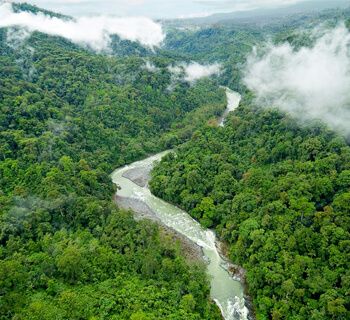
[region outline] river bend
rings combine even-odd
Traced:
[[[220,255],[216,245],[216,238],[213,231],[205,229],[186,212],[152,195],[147,184],[149,178],[149,174],[155,162],[159,160],[170,151],[165,151],[143,160],[135,162],[127,166],[120,168],[113,172],[112,177],[113,182],[118,185],[120,189],[117,193],[119,199],[128,200],[128,207],[134,211],[142,217],[153,219],[183,235],[202,248],[204,257],[207,262],[207,272],[211,281],[211,297],[216,302],[220,309],[225,320],[248,320],[248,310],[245,305],[244,296],[244,289],[239,280],[233,278],[231,274],[227,271],[227,263]],[[228,113],[238,107],[240,100],[239,94],[227,88],[226,92],[228,104],[225,113],[218,123],[222,126]]]

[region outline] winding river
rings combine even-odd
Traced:
[[[130,165],[120,168],[113,172],[112,177],[113,182],[121,188],[117,193],[117,200],[124,204],[122,205],[135,211],[138,218],[147,218],[155,220],[164,225],[178,232],[202,248],[205,260],[207,261],[207,272],[211,280],[211,293],[212,299],[216,302],[220,309],[225,320],[244,320],[248,319],[248,310],[245,305],[244,294],[244,290],[242,285],[239,280],[233,278],[227,270],[228,264],[221,256],[216,245],[216,237],[213,231],[205,229],[186,212],[152,195],[147,185],[149,178],[149,174],[155,162],[159,160],[170,151],[165,151],[143,160],[135,162]],[[225,113],[221,119],[219,119],[219,124],[222,126],[228,113],[238,107],[241,98],[239,94],[227,88],[226,92],[228,104]]]

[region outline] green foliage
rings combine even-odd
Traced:
[[[179,319],[186,317],[197,319],[219,319],[218,313],[211,309],[205,298],[209,292],[209,283],[205,278],[202,267],[196,266],[189,267],[179,253],[179,248],[166,239],[162,239],[156,227],[148,222],[136,224],[130,214],[114,211],[94,234],[86,230],[73,232],[62,230],[52,234],[47,234],[35,242],[28,242],[18,237],[11,239],[2,254],[7,258],[0,263],[1,303],[1,316],[19,319],[52,319],[53,315],[57,315],[58,319],[89,319],[93,317],[113,319]],[[199,290],[191,287],[192,280],[203,284]],[[173,271],[169,273],[168,264],[172,264]],[[150,260],[154,267],[150,271]],[[16,248],[21,247],[21,252],[17,252]]]
[[[37,6],[26,3],[12,3],[12,5],[14,12],[27,12],[35,14],[39,14],[38,13],[50,16],[50,17],[54,17],[62,19],[70,19],[69,17],[61,14],[50,11],[37,7]]]
[[[257,313],[258,319],[349,319],[349,272],[350,182],[349,178],[350,158],[350,149],[343,139],[318,123],[301,126],[294,121],[274,110],[260,110],[251,105],[249,96],[244,101],[234,115],[230,116],[224,128],[215,128],[208,126],[196,132],[190,141],[179,147],[174,154],[167,155],[153,171],[150,185],[153,193],[184,208],[206,227],[214,226],[219,236],[230,244],[230,259],[247,269],[247,280]]]
[[[179,81],[174,83],[167,66],[182,61],[222,62],[225,70],[219,82],[245,93],[240,73],[247,54],[268,35],[276,42],[288,41],[296,47],[311,43],[308,34],[295,32],[296,28],[328,20],[327,25],[335,25],[348,11],[331,12],[314,16],[282,17],[272,24],[226,23],[193,31],[170,30],[164,47],[153,53],[138,44],[112,37],[112,56],[97,55],[64,39],[35,32],[22,43],[7,42],[7,29],[0,29],[0,319],[189,319],[222,319],[219,311],[209,299],[209,283],[202,266],[190,264],[181,256],[181,248],[162,236],[157,226],[147,222],[135,223],[130,213],[118,210],[110,200],[115,190],[108,175],[113,169],[141,158],[148,154],[177,146],[191,138],[177,153],[168,155],[155,170],[151,185],[154,192],[168,201],[181,205],[206,227],[215,227],[219,235],[230,244],[230,257],[248,270],[247,280],[260,319],[349,319],[349,276],[350,152],[343,140],[321,126],[300,129],[297,124],[275,111],[257,111],[246,102],[221,130],[211,124],[224,108],[224,90],[218,88],[216,81],[202,80],[193,85]],[[44,14],[65,19],[71,18],[43,10],[28,4],[13,4],[14,10]],[[145,60],[139,57],[147,57],[156,67],[155,72],[144,68]]]
[[[153,72],[144,69],[144,60],[136,57],[114,58],[88,52],[62,39],[35,33],[18,48],[11,47],[6,41],[6,29],[0,31],[0,299],[0,319],[220,319],[220,312],[209,298],[209,283],[202,266],[185,261],[177,244],[163,238],[156,225],[145,222],[135,222],[130,214],[117,209],[111,199],[115,190],[109,176],[112,169],[187,140],[195,129],[222,112],[224,108],[224,91],[207,79],[192,86],[184,82],[173,83],[168,69],[169,58],[153,58],[158,70]],[[31,6],[19,5],[18,10],[37,10]],[[33,50],[26,48],[29,43]],[[201,285],[193,286],[193,281]]]

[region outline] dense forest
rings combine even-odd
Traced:
[[[263,110],[252,106],[251,96],[247,95],[238,110],[228,119],[224,128],[209,126],[195,132],[192,139],[164,158],[154,170],[151,185],[152,192],[170,202],[177,204],[186,210],[206,227],[215,228],[219,236],[229,244],[229,255],[232,261],[246,268],[249,292],[253,297],[258,319],[348,319],[350,315],[348,290],[350,275],[349,271],[350,247],[349,233],[350,195],[350,148],[342,138],[319,123],[312,123],[305,127],[276,110]]]
[[[332,9],[319,12],[316,10],[306,13],[302,12],[297,14],[289,15],[284,15],[272,18],[260,16],[247,21],[227,20],[224,19],[214,24],[210,23],[204,23],[200,24],[196,23],[196,19],[182,22],[170,22],[166,23],[167,33],[163,50],[169,54],[192,59],[196,61],[209,62],[215,62],[220,61],[223,66],[223,72],[220,77],[220,83],[242,93],[246,89],[241,79],[246,59],[253,47],[263,46],[265,42],[279,43],[288,42],[292,44],[296,47],[304,45],[308,46],[312,44],[309,36],[313,29],[321,25],[331,27],[346,21],[350,27],[350,8],[347,9]],[[263,18],[263,22],[258,21]]]
[[[102,55],[81,48],[63,39],[34,32],[29,38],[19,42],[8,40],[9,30],[1,28],[0,33],[0,319],[220,319],[219,309],[209,300],[209,282],[200,263],[185,260],[180,244],[173,243],[157,226],[149,222],[134,222],[131,213],[117,209],[112,199],[115,190],[109,176],[114,168],[143,157],[147,154],[171,147],[189,138],[194,130],[224,109],[224,91],[209,80],[199,81],[195,86],[181,81],[174,83],[166,66],[174,61],[166,57],[153,58],[152,63],[157,66],[157,70],[147,70],[144,59],[137,56],[124,58]],[[35,10],[31,5],[16,9]]]
[[[318,122],[302,124],[276,109],[262,109],[255,105],[253,96],[241,79],[247,55],[267,39],[275,43],[290,42],[295,48],[311,45],[309,36],[314,26],[323,23],[333,27],[345,19],[350,27],[349,9],[280,17],[268,23],[233,23],[227,20],[214,25],[184,26],[163,22],[168,35],[163,45],[152,50],[137,43],[112,36],[110,53],[98,53],[62,38],[35,32],[22,37],[18,28],[0,28],[0,319],[54,319],[209,320],[222,319],[219,309],[210,298],[210,283],[203,263],[185,258],[181,243],[176,243],[157,225],[148,221],[134,221],[132,213],[119,209],[112,199],[117,189],[111,182],[110,174],[116,168],[167,149],[174,149],[153,170],[150,186],[154,194],[186,210],[206,228],[212,228],[227,245],[229,259],[246,269],[246,280],[258,320],[350,319],[350,253],[350,152],[349,141]],[[173,75],[169,67],[192,61],[221,64],[221,75],[190,83]],[[226,108],[225,90],[218,85],[227,86],[243,94],[241,105],[226,121],[225,127],[218,126],[216,120]],[[67,20],[73,18],[25,4],[12,4],[15,12],[27,11]]]
[[[199,59],[224,60],[225,72],[221,78],[222,82],[243,93],[243,100],[237,111],[229,117],[224,128],[217,127],[211,123],[194,133],[190,141],[182,145],[163,159],[153,171],[150,187],[154,194],[186,210],[205,227],[215,229],[219,237],[228,244],[230,260],[245,268],[249,293],[252,297],[258,319],[346,319],[350,317],[349,283],[350,275],[350,220],[350,155],[349,138],[338,135],[319,122],[301,123],[273,108],[264,110],[255,105],[253,93],[249,92],[242,81],[242,73],[247,53],[269,35],[271,42],[277,44],[287,42],[296,48],[312,46],[312,29],[322,23],[328,26],[335,26],[344,21],[350,27],[349,10],[330,10],[318,14],[298,15],[260,27],[255,25],[231,25],[229,21],[216,26],[171,33],[167,40],[168,49],[187,54],[192,54]]]

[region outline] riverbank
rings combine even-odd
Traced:
[[[140,199],[136,198],[123,197],[116,194],[115,201],[119,207],[126,210],[133,210],[135,220],[149,219],[159,225],[162,236],[169,237],[174,241],[178,241],[185,256],[186,260],[192,263],[204,263],[208,264],[203,251],[203,248],[185,236],[174,229],[167,226],[159,219],[156,212]],[[246,271],[241,267],[232,263],[228,257],[228,250],[227,245],[215,239],[215,245],[220,256],[224,262],[221,266],[224,269],[230,274],[232,278],[238,281],[242,284],[244,291],[244,303],[245,307],[248,311],[247,320],[255,320],[255,314],[251,298],[248,294],[248,289],[246,281]],[[142,188],[146,188],[151,177],[150,173],[152,169],[151,164],[143,167],[130,168],[123,172],[122,177]]]
[[[232,276],[232,269],[227,258],[220,252],[215,233],[211,230],[204,228],[185,211],[154,196],[150,191],[148,187],[148,182],[150,179],[150,174],[155,162],[159,161],[170,151],[165,151],[160,153],[115,170],[112,175],[112,180],[119,188],[116,198],[118,204],[121,208],[134,210],[135,215],[135,219],[149,219],[161,225],[162,235],[173,238],[175,241],[179,241],[185,250],[188,258],[205,260],[207,264],[207,273],[211,283],[211,297],[216,303],[220,309],[225,320],[246,320],[251,319],[244,295],[245,289],[238,276]],[[231,91],[227,90],[229,107],[238,106],[240,97],[239,95],[232,95]]]
[[[137,185],[142,188],[147,186],[148,182],[150,179],[150,172],[151,168],[134,168],[127,171],[123,174],[123,177],[128,179],[130,180]]]
[[[222,258],[226,263],[225,268],[231,275],[234,278],[241,282],[244,289],[244,295],[245,305],[249,312],[248,316],[248,320],[255,320],[256,318],[255,310],[252,299],[249,293],[249,289],[248,284],[246,278],[246,270],[242,267],[233,263],[229,258],[228,246],[225,242],[221,242],[217,240],[216,244],[218,251]]]
[[[179,243],[186,259],[187,260],[192,263],[208,263],[204,258],[204,254],[202,248],[198,245],[189,239],[185,236],[173,229],[163,224],[157,216],[155,212],[146,204],[142,200],[131,198],[123,197],[116,195],[115,200],[116,204],[121,208],[125,210],[133,210],[135,220],[139,220],[148,219],[158,224],[161,232],[161,236],[168,237],[174,241]]]

